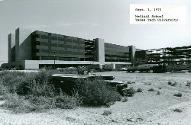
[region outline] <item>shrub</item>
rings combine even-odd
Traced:
[[[14,87],[15,85],[14,89],[16,90],[14,90],[17,94],[22,95],[26,95],[30,93],[30,92],[31,87],[35,81],[35,76],[36,78],[35,74],[30,73],[32,74],[30,74],[26,73],[24,77],[23,77],[19,79],[21,80],[16,83],[15,83]]]
[[[186,84],[186,86],[191,87],[191,81],[187,81]]]
[[[43,83],[49,81],[50,77],[54,72],[55,74],[55,71],[53,70],[49,70],[45,71],[41,70],[41,71],[37,73],[35,77],[35,81],[39,83]]]
[[[55,89],[53,85],[50,85],[46,82],[42,83],[38,83],[34,81],[31,85],[30,88],[30,94],[29,92],[30,95],[39,96],[51,97],[55,96],[56,92],[55,94]]]
[[[76,108],[79,104],[79,100],[78,102],[77,98],[66,95],[62,95],[64,96],[58,96],[54,97],[55,105],[57,108],[66,109],[71,109]]]
[[[2,86],[3,84],[7,89],[7,91],[11,93],[15,93],[15,89],[16,87],[22,80],[25,76],[25,74],[24,73],[16,72],[11,72],[5,71],[0,73],[0,77],[2,82]]]
[[[162,93],[159,91],[157,91],[156,95],[160,95]]]
[[[168,85],[172,86],[176,86],[177,84],[177,82],[168,81]]]
[[[124,96],[132,97],[136,92],[134,88],[132,87],[124,89],[123,90]]]
[[[137,91],[138,92],[143,92],[142,88],[138,88]]]
[[[73,96],[69,96],[62,93],[63,92],[57,93],[56,94],[55,89],[52,84],[51,86],[49,83],[49,76],[54,72],[52,71],[41,71],[43,72],[35,73],[29,73],[9,72],[4,72],[0,73],[0,92],[4,94],[3,92],[7,91],[8,94],[5,95],[6,101],[3,107],[5,107],[14,111],[15,112],[23,112],[40,111],[44,109],[57,108],[65,108],[69,109],[74,108],[80,104],[80,98],[77,93],[74,93]]]
[[[177,108],[172,111],[180,113],[182,112],[182,109],[179,109]]]
[[[32,104],[28,101],[24,99],[24,97],[19,96],[16,94],[6,94],[5,96],[6,100],[4,104],[2,105],[1,106],[12,110],[17,113],[26,112],[30,112],[35,110],[35,108],[33,104]]]
[[[48,84],[48,83],[50,76],[51,73],[48,71],[49,72],[42,71],[42,72],[30,74],[26,74],[25,76],[26,77],[22,79],[18,85],[16,85],[16,90],[17,94],[22,95],[26,95],[43,96],[53,96],[54,94],[54,88],[53,86]]]
[[[6,100],[4,104],[1,106],[10,109],[15,112],[18,113],[24,112],[41,111],[45,109],[59,108],[66,109],[71,109],[76,108],[79,104],[77,98],[65,95],[61,96],[50,97],[38,96],[25,96],[27,97],[16,95],[18,94],[9,94],[5,96]]]
[[[95,106],[105,105],[110,102],[114,102],[118,100],[120,100],[120,94],[108,85],[107,84],[105,81],[101,80],[84,80],[80,79],[82,80],[77,80],[76,83],[75,91],[79,93],[79,94],[82,98],[82,102],[84,105]]]
[[[153,90],[155,89],[152,88],[148,89],[148,91],[155,91]]]
[[[182,93],[175,93],[174,96],[178,97],[182,97]]]
[[[104,105],[107,107],[109,107],[115,103],[116,102],[109,102]]]
[[[67,74],[78,74],[78,71],[76,67],[70,67],[66,68],[58,68],[57,70],[62,73]]]
[[[77,73],[81,75],[85,75],[89,73],[87,72],[89,72],[87,67],[85,66],[81,66],[77,67]]]
[[[127,102],[128,100],[128,98],[126,97],[124,97],[120,100],[123,102]]]
[[[168,81],[168,85],[171,85],[173,83],[170,81]]]
[[[2,95],[6,94],[8,90],[7,89],[2,83],[0,80],[0,95]]]
[[[131,81],[127,81],[127,84],[134,84],[136,82]]]
[[[102,115],[108,116],[108,115],[112,114],[112,112],[108,110],[104,110],[104,111]]]
[[[120,95],[124,96],[124,91],[123,93],[124,89],[126,89],[128,86],[128,84],[117,84],[116,87],[118,93],[119,91]]]
[[[32,96],[28,96],[26,100],[27,100],[32,104],[34,105],[34,110],[36,111],[40,111],[44,109],[48,109],[55,108],[57,107],[55,106],[52,98],[50,97],[38,96],[34,96],[30,95]]]

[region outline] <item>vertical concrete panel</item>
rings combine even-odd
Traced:
[[[31,30],[23,29],[19,29],[19,59],[22,60],[27,60],[32,59],[32,42],[31,35],[32,31]]]
[[[14,62],[15,62],[15,33],[11,33],[11,60],[9,61]]]
[[[117,69],[116,68],[116,64],[113,64],[113,70]]]
[[[11,32],[8,36],[8,63],[11,63],[11,59],[12,61],[11,56],[11,43],[12,39],[11,41],[12,36]]]
[[[136,50],[135,46],[129,46],[130,52],[131,62],[134,67],[135,59],[135,54]]]
[[[16,67],[19,68],[23,66],[24,66],[24,60],[31,59],[32,59],[32,52],[31,39],[31,35],[29,34],[33,33],[29,30],[28,30],[17,28],[15,31],[15,57]]]
[[[105,52],[104,39],[97,38],[96,41],[98,45],[98,60],[100,64],[100,68],[102,68],[102,64],[103,66],[105,62]]]
[[[19,29],[18,27],[15,31],[15,60],[16,62],[19,61]]]

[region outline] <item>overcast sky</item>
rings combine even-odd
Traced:
[[[138,48],[142,49],[157,48],[175,46],[191,45],[191,1],[189,0],[0,0],[0,63],[3,61],[7,61],[7,37],[8,33],[13,32],[18,27],[22,27],[34,30],[41,30],[84,38],[90,39],[97,38],[101,38],[105,39],[105,42],[113,43],[123,45],[134,45]],[[170,5],[174,4],[179,5],[187,5],[187,24],[183,25],[155,25],[151,24],[147,25],[133,25],[129,23],[129,7],[131,3],[154,4],[159,4]]]

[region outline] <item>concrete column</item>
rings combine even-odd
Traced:
[[[116,64],[111,65],[113,66],[113,70],[117,69],[116,68]]]
[[[100,65],[101,70],[102,69],[104,64],[105,64],[105,52],[104,39],[97,38],[94,40],[98,43],[96,43],[97,45],[97,51],[98,57],[98,61]]]
[[[103,69],[103,65],[100,64],[99,67],[101,69]]]
[[[135,54],[136,50],[135,46],[129,46],[130,56],[130,61],[131,59],[132,66],[134,66],[135,60]]]

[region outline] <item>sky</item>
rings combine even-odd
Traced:
[[[135,46],[139,49],[146,49],[167,47],[182,46],[191,45],[191,17],[189,16],[191,12],[191,0],[0,0],[0,64],[7,61],[8,57],[7,53],[7,47],[8,43],[7,36],[10,32],[14,32],[14,30],[18,27],[34,30],[40,30],[49,32],[56,33],[88,39],[103,38],[107,42],[126,46],[131,45]],[[172,24],[130,24],[129,13],[130,4],[151,4],[174,5],[185,5],[187,8],[187,24],[178,24],[180,25]]]

